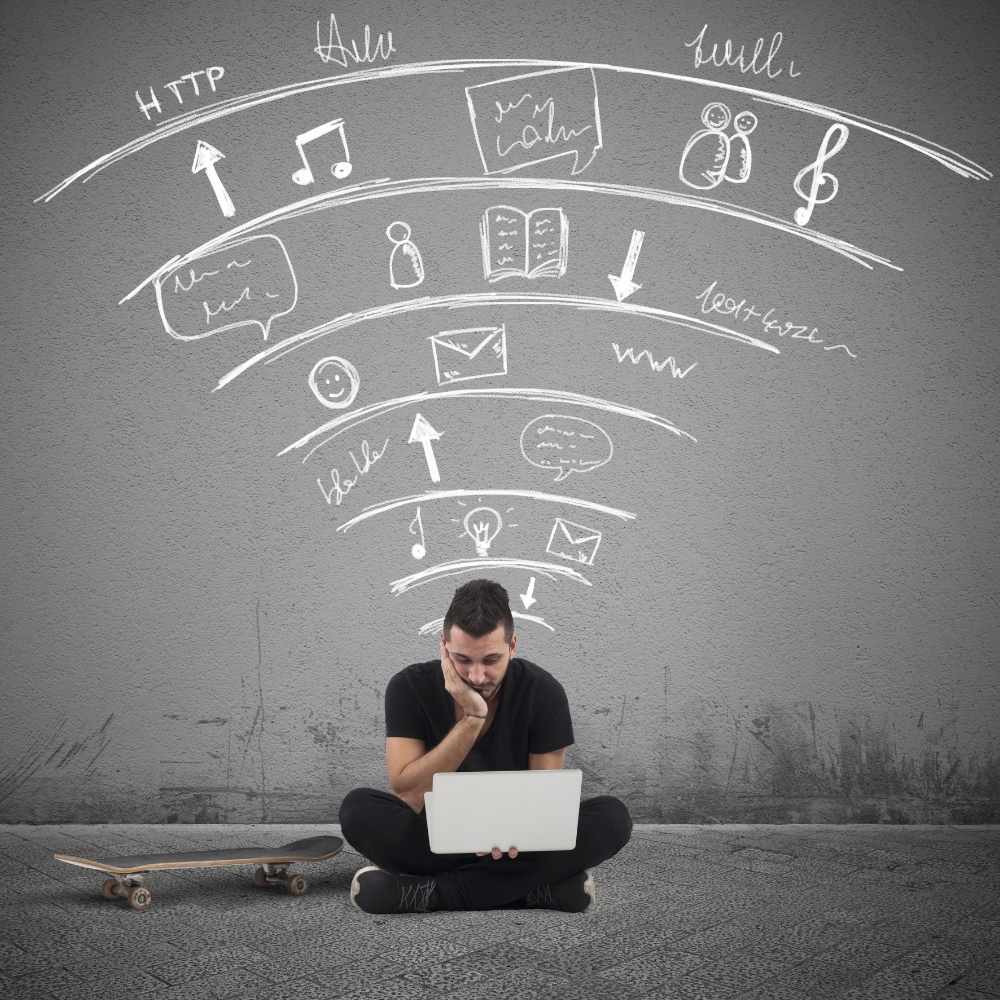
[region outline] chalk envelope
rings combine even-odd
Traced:
[[[572,174],[577,175],[587,168],[603,145],[595,73],[590,67],[538,72],[467,87],[466,92],[470,115],[485,174],[503,174],[563,156],[574,156]]]
[[[593,565],[602,536],[600,531],[557,517],[554,524],[546,549],[547,553],[578,563]]]
[[[228,245],[223,249],[188,260],[157,278],[155,284],[159,312],[166,331],[174,338],[187,341],[200,339],[242,326],[258,326],[266,341],[274,320],[291,312],[297,303],[297,280],[284,244],[277,236],[265,234],[245,238]]]
[[[500,327],[481,327],[441,332],[428,338],[431,342],[438,384],[442,385],[456,382],[507,374],[507,354],[505,328],[502,324]]]

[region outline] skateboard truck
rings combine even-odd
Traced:
[[[308,885],[307,880],[301,875],[296,874],[288,875],[287,866],[280,864],[265,864],[255,870],[254,877],[255,883],[262,888],[271,885],[281,885],[293,895],[300,895],[306,892]]]
[[[152,898],[150,891],[141,884],[142,874],[121,875],[117,874],[103,882],[102,891],[104,896],[109,899],[122,898],[127,899],[131,907],[138,910],[144,910],[150,905]]]

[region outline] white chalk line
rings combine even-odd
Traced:
[[[616,517],[626,521],[635,520],[637,516],[633,513],[579,498],[522,489],[490,489],[481,490],[461,489],[428,492],[398,498],[382,503],[368,506],[360,514],[338,526],[336,531],[345,532],[362,521],[400,507],[418,504],[423,504],[436,500],[497,496],[512,497],[564,504],[583,508]]]
[[[646,422],[696,443],[696,439],[689,433],[680,429],[667,419],[653,413],[599,398],[561,390],[517,387],[519,388],[452,389],[433,393],[425,391],[407,396],[384,400],[334,418],[310,432],[278,453],[279,457],[307,445],[316,438],[326,434],[325,438],[310,449],[302,460],[303,464],[319,449],[340,434],[353,427],[387,413],[417,403],[431,403],[446,399],[478,398],[515,399],[551,403],[562,403],[592,408]]]
[[[442,617],[426,623],[419,628],[418,637],[426,637],[440,632],[443,628],[444,618]],[[523,613],[512,610],[512,616],[516,619],[534,622],[541,625],[554,632],[555,628],[546,622],[542,617]]]
[[[782,353],[776,346],[745,333],[702,320],[698,317],[631,303],[593,297],[542,293],[466,293],[432,297],[428,296],[385,305],[355,313],[348,313],[263,349],[222,377],[212,391],[218,391],[258,363],[271,363],[290,352],[323,337],[363,322],[388,318],[424,310],[472,308],[486,306],[555,306],[575,308],[581,311],[604,311],[646,318],[736,341],[777,354]]]
[[[185,254],[172,257],[119,300],[119,306],[132,299],[144,288],[197,259],[239,243],[248,234],[309,213],[371,200],[416,194],[509,189],[563,191],[624,197],[710,211],[762,225],[802,238],[840,254],[869,269],[871,261],[901,272],[903,268],[891,263],[889,259],[862,249],[846,241],[807,227],[800,227],[779,217],[717,199],[666,190],[619,184],[519,177],[515,178],[441,177],[394,181],[382,178],[339,190],[318,194],[264,214],[226,231]]]
[[[557,576],[563,576],[587,586],[592,586],[589,580],[577,571],[568,567],[537,561],[508,558],[476,558],[478,559],[460,560],[439,564],[395,581],[391,585],[391,593],[398,595],[413,588],[443,577],[456,575],[485,568],[512,569],[526,570],[553,579]]]
[[[914,134],[874,120],[850,114],[819,104],[738,85],[701,78],[612,64],[520,59],[516,60],[443,60],[404,64],[359,71],[313,81],[304,81],[223,100],[166,121],[156,129],[98,158],[68,177],[34,200],[48,202],[76,180],[84,181],[116,162],[158,141],[210,121],[259,105],[326,88],[414,75],[441,73],[461,73],[469,70],[534,68],[603,70],[697,85],[741,94],[773,104],[834,121],[843,122],[900,143],[935,160],[962,177],[976,179],[989,179],[993,174],[968,157]]]

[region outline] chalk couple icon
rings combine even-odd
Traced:
[[[689,187],[700,190],[712,190],[725,180],[735,183],[746,183],[750,177],[752,165],[752,151],[748,137],[758,125],[757,116],[749,111],[740,112],[733,118],[728,106],[720,102],[710,102],[702,111],[701,120],[706,127],[692,135],[684,149],[679,168],[679,179]],[[738,162],[732,175],[728,170],[735,151]],[[731,121],[734,129],[732,137],[726,133]]]

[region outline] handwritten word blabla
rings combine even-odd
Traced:
[[[682,370],[676,363],[674,357],[668,357],[662,362],[655,362],[650,352],[644,349],[636,355],[633,348],[620,349],[618,343],[613,343],[612,346],[617,356],[617,360],[621,364],[627,357],[635,365],[639,363],[644,356],[648,359],[649,365],[654,372],[662,372],[669,366],[672,378],[684,378],[698,363],[694,363]]]
[[[730,66],[738,66],[742,74],[752,71],[755,76],[765,71],[770,80],[780,76],[784,69],[780,67],[772,71],[772,65],[783,41],[783,34],[778,30],[772,37],[766,58],[758,65],[764,45],[763,37],[757,39],[752,57],[748,63],[745,56],[745,47],[741,45],[738,53],[734,55],[734,44],[731,39],[727,39],[720,54],[718,42],[712,45],[711,53],[706,56],[702,47],[708,27],[707,22],[694,40],[685,44],[685,47],[695,47],[695,69],[708,62],[717,67]],[[795,78],[803,74],[794,72],[794,60],[788,66],[788,77]]]
[[[770,317],[776,311],[773,307],[764,313],[757,311],[755,305],[746,306],[746,298],[738,301],[722,292],[715,292],[717,281],[714,282],[694,298],[701,303],[701,313],[708,314],[714,312],[724,316],[731,316],[745,323],[752,318],[759,318],[766,333],[776,334],[780,337],[788,336],[792,339],[803,339],[815,344],[824,344],[823,340],[815,338],[818,328],[808,330],[808,326],[797,326],[788,322],[782,323]],[[844,344],[823,347],[825,351],[843,349],[852,358],[858,357]]]
[[[182,75],[178,80],[172,81],[164,85],[176,98],[179,104],[184,103],[181,91],[183,81],[189,81],[196,97],[200,96],[201,92],[197,78],[202,75],[206,76],[212,94],[216,91],[216,84],[224,74],[224,66],[212,66],[204,70],[200,70]],[[151,120],[150,109],[155,108],[158,114],[163,113],[161,104],[152,86],[150,86],[150,101],[145,104],[138,90],[135,95],[140,108],[148,120]]]
[[[342,480],[337,468],[331,468],[330,473],[331,486],[329,490],[325,488],[321,479],[317,478],[317,483],[328,505],[334,503],[339,506],[344,498],[363,476],[367,474],[375,464],[384,455],[390,439],[385,440],[381,450],[373,449],[365,438],[360,448],[363,461],[359,462],[353,452],[348,453],[357,471],[355,478],[346,477]]]
[[[328,30],[328,40],[324,43],[321,34],[321,22],[317,21],[316,28],[317,45],[314,50],[325,64],[333,62],[345,68],[352,62],[356,64],[373,63],[378,59],[388,60],[392,52],[396,51],[392,43],[392,31],[387,32],[387,39],[380,33],[373,51],[371,47],[371,29],[366,23],[364,31],[365,42],[363,50],[359,52],[357,40],[349,39],[351,46],[344,46],[335,15],[331,12]]]

